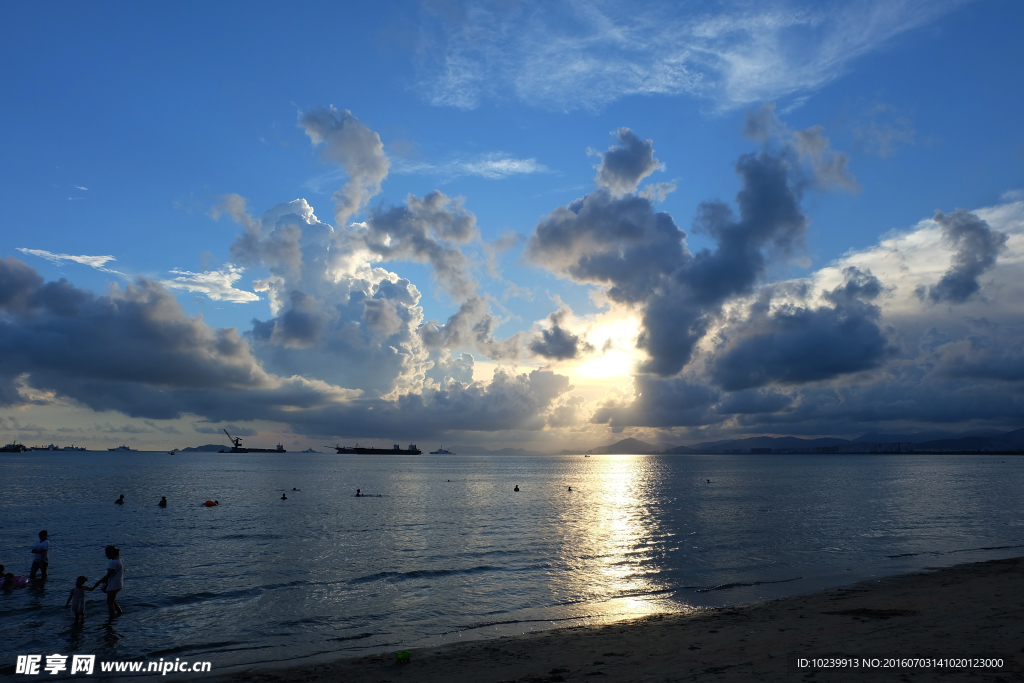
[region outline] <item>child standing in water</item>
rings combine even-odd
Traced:
[[[84,613],[85,595],[86,591],[91,591],[95,588],[84,586],[87,580],[87,576],[79,576],[76,581],[76,586],[71,591],[65,606],[71,605],[75,622],[84,621],[85,611]]]

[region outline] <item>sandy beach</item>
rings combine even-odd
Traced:
[[[812,594],[685,615],[661,615],[598,627],[576,627],[412,651],[410,663],[398,664],[393,654],[344,659],[327,664],[237,672],[215,680],[248,683],[344,681],[431,683],[435,682],[630,681],[933,681],[1024,681],[1024,562],[1019,558],[962,565],[871,581]],[[1003,658],[1002,668],[903,667],[886,668],[888,658]],[[855,657],[858,668],[798,667],[797,658]]]

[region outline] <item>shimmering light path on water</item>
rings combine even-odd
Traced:
[[[50,578],[45,584],[0,594],[0,667],[24,653],[93,653],[108,659],[176,657],[209,660],[217,667],[422,645],[776,597],[920,568],[1024,554],[1024,458],[1008,456],[623,456],[521,457],[443,456],[387,457],[290,454],[6,453],[0,505],[0,562],[17,574],[27,574],[37,531],[46,527],[52,540]],[[120,598],[126,616],[108,624],[100,591],[88,595],[86,626],[74,627],[64,602],[79,573],[94,581],[105,573],[104,545],[120,546],[128,570]],[[381,497],[354,498],[356,488]],[[221,501],[217,508],[201,507],[207,498]],[[168,496],[168,509],[156,507],[161,496]],[[126,505],[112,503],[123,492]]]

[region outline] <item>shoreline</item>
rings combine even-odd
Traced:
[[[815,593],[686,614],[655,615],[602,626],[578,626],[413,650],[409,664],[397,664],[393,653],[338,659],[331,662],[245,670],[203,678],[224,683],[318,683],[330,681],[394,681],[430,683],[599,680],[605,683],[643,681],[795,681],[797,677],[819,681],[907,680],[920,681],[1024,681],[1024,557],[965,564],[867,581]],[[843,655],[857,658],[916,657],[1002,657],[1003,667],[994,669],[908,668],[871,671],[797,668],[796,657]]]

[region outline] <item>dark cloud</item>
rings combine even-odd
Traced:
[[[760,107],[746,111],[743,131],[743,135],[764,145],[776,142],[780,143],[784,152],[792,152],[800,162],[806,164],[810,171],[810,179],[823,189],[837,187],[849,190],[858,190],[858,184],[849,169],[849,155],[832,149],[828,138],[824,136],[824,128],[819,125],[802,130],[792,131],[776,116],[776,103],[766,103]]]
[[[641,140],[629,128],[623,127],[617,130],[618,145],[613,145],[603,154],[595,181],[599,186],[607,188],[613,195],[621,195],[635,192],[642,180],[661,167],[660,162],[654,158],[653,140]]]
[[[527,243],[525,256],[528,261],[580,282],[609,285],[609,297],[623,303],[640,303],[648,299],[665,277],[679,268],[691,256],[682,243],[687,235],[677,227],[669,214],[654,211],[650,200],[632,195],[614,199],[606,190],[598,190],[553,211],[539,222]]]
[[[395,334],[388,338],[390,345],[365,343],[388,322],[372,321],[365,329],[366,338],[351,324],[319,338],[320,347],[296,348],[269,344],[275,329],[252,343],[270,345],[268,357],[280,365],[329,367],[327,360],[348,357],[354,366],[366,358],[366,348],[397,358],[408,356],[418,363],[405,386],[389,381],[389,398],[368,390],[351,390],[297,373],[284,377],[267,374],[245,340],[234,329],[212,330],[200,319],[186,316],[174,297],[155,282],[142,280],[99,297],[64,283],[44,283],[37,273],[15,259],[0,260],[0,385],[5,405],[26,404],[17,387],[21,384],[98,411],[113,410],[139,419],[174,419],[190,413],[209,423],[267,420],[290,425],[297,433],[424,439],[456,430],[492,431],[509,429],[542,430],[557,399],[571,389],[567,377],[543,370],[520,375],[498,370],[490,383],[472,382],[473,360],[468,354],[456,360],[437,356],[439,382],[424,383],[432,362],[416,346],[415,323],[403,321],[403,331],[412,347],[396,348]],[[409,281],[385,280],[372,289],[372,301],[411,311],[419,297]],[[355,309],[366,312],[364,293],[350,298],[353,309],[338,317],[351,319]],[[347,351],[329,347],[346,339],[353,343]],[[378,372],[383,363],[369,361],[363,371]]]
[[[563,320],[570,312],[568,308],[563,306],[549,316],[550,328],[541,330],[540,336],[532,340],[529,346],[531,353],[552,360],[565,360],[577,358],[580,354],[593,351],[594,346],[562,327]]]
[[[976,215],[959,208],[949,215],[937,210],[933,219],[942,227],[944,241],[951,247],[956,249],[951,266],[939,281],[927,290],[928,299],[935,303],[963,303],[980,289],[979,277],[994,265],[999,254],[1006,249],[1007,234],[993,230],[987,223]]]
[[[881,284],[870,274],[849,267],[845,272],[846,282],[824,296],[835,305],[813,308],[785,305],[773,313],[764,313],[756,308],[745,326],[715,358],[712,371],[713,380],[727,391],[761,387],[771,383],[800,384],[828,379],[878,367],[891,351],[889,343],[878,325],[879,308],[867,302],[881,294]]]
[[[765,249],[771,247],[776,253],[789,254],[801,246],[808,221],[800,208],[801,186],[790,181],[790,166],[784,157],[764,151],[742,156],[735,167],[744,185],[737,195],[738,217],[722,202],[702,203],[693,226],[716,241],[716,248],[691,255],[684,243],[686,236],[668,214],[655,212],[649,199],[630,194],[617,199],[601,189],[554,211],[539,222],[526,247],[527,260],[580,282],[605,284],[610,299],[643,308],[643,327],[637,343],[649,356],[639,371],[666,376],[678,373],[691,358],[694,346],[706,333],[710,319],[717,315],[722,303],[734,296],[749,293],[766,269]]]
[[[251,355],[247,344],[234,329],[212,330],[199,319],[187,318],[173,296],[155,282],[141,279],[123,289],[113,288],[101,298],[62,282],[44,284],[38,273],[10,257],[0,262],[0,309],[4,314],[0,329],[0,373],[9,387],[14,378],[27,374],[33,387],[54,389],[75,400],[90,404],[87,384],[125,382],[145,384],[158,388],[197,388],[226,387],[246,389],[269,385],[270,379]]]
[[[771,389],[748,389],[726,394],[715,407],[715,411],[721,415],[753,415],[769,413],[777,413],[790,407],[794,400],[793,396]]]
[[[631,426],[660,427],[685,426],[700,426],[716,422],[721,419],[711,408],[719,400],[721,393],[714,388],[693,379],[677,378],[665,379],[649,376],[638,376],[634,378],[635,398],[630,402],[616,399],[605,401],[592,415],[591,422],[599,424],[609,424],[613,429]]]

